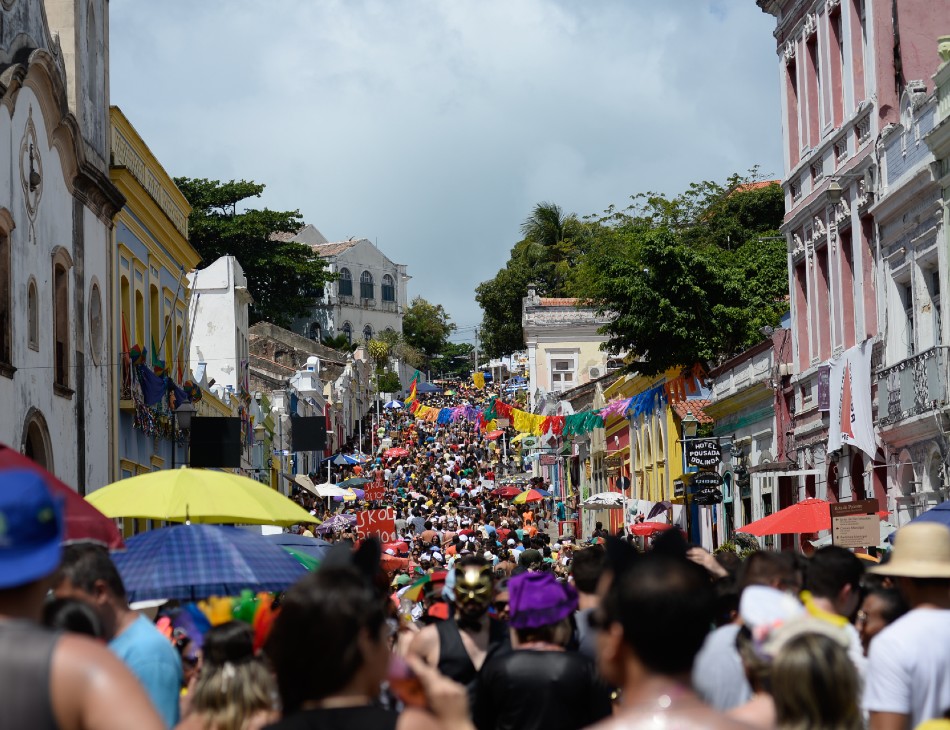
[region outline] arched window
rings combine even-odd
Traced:
[[[360,299],[374,299],[374,281],[372,276],[369,271],[365,271],[361,274],[360,281]]]
[[[393,277],[388,274],[383,276],[381,288],[381,293],[382,301],[387,302],[395,302],[395,283]]]
[[[342,328],[342,332],[346,337],[348,342],[352,344],[352,328],[349,322],[345,322]]]
[[[69,388],[69,333],[68,270],[64,264],[58,261],[54,265],[53,275],[54,333],[54,364],[55,384],[64,388]]]
[[[339,270],[338,291],[338,296],[352,296],[353,292],[352,285],[352,277],[348,268],[342,268]]]
[[[34,350],[39,350],[39,334],[37,288],[35,280],[31,276],[28,286],[28,327],[29,347]]]
[[[371,340],[373,336],[373,331],[371,325],[365,325],[363,332],[363,337],[365,341]]]
[[[310,339],[319,342],[322,340],[322,331],[321,326],[318,322],[314,322],[310,324],[309,331],[309,335]]]

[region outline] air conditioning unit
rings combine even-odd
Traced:
[[[600,378],[603,374],[603,368],[599,366],[593,366],[588,369],[588,374],[590,379],[595,379]]]

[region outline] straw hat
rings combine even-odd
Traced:
[[[894,539],[894,546],[891,559],[886,563],[869,568],[869,572],[881,575],[916,578],[950,578],[950,529],[941,524],[933,522],[915,522],[901,528]]]

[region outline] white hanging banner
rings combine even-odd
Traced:
[[[838,451],[844,445],[855,446],[873,459],[877,450],[872,417],[871,382],[871,360],[872,340],[868,340],[847,350],[837,359],[830,362],[830,419],[828,445],[828,452]]]

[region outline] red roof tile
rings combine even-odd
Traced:
[[[688,411],[703,424],[713,423],[714,419],[707,415],[703,409],[707,406],[711,405],[712,401],[707,399],[696,399],[672,403],[671,406],[678,416],[682,419]]]
[[[574,306],[578,304],[579,300],[576,298],[567,298],[563,297],[557,298],[550,298],[540,297],[540,306]]]

